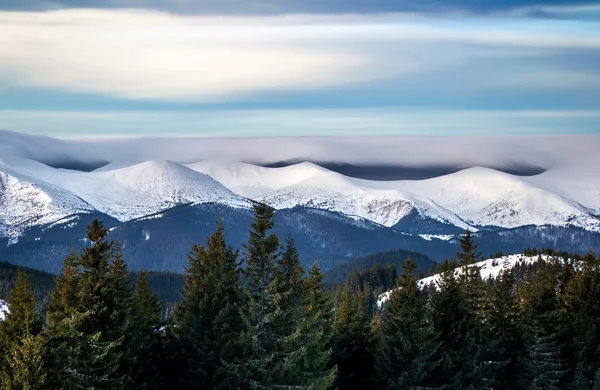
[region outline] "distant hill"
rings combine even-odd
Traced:
[[[404,250],[390,250],[361,257],[337,266],[329,270],[324,273],[326,284],[333,285],[343,283],[354,273],[369,270],[377,265],[382,267],[395,266],[399,273],[402,265],[409,256],[416,265],[416,274],[424,274],[437,264],[424,254],[412,251]]]

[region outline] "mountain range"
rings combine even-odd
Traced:
[[[203,242],[218,218],[226,220],[228,238],[237,247],[245,240],[253,202],[264,202],[276,208],[276,220],[279,235],[292,234],[299,242],[305,261],[316,258],[332,262],[389,249],[419,250],[438,261],[454,254],[457,235],[469,229],[488,241],[487,250],[503,250],[514,247],[518,252],[525,246],[557,245],[564,250],[600,249],[600,177],[590,165],[562,165],[525,177],[486,167],[472,167],[428,179],[414,180],[370,180],[351,177],[310,162],[303,162],[281,167],[268,167],[233,161],[205,160],[184,163],[168,160],[152,160],[131,163],[124,160],[103,163],[93,169],[68,169],[38,158],[19,149],[20,153],[4,151],[0,156],[0,255],[3,259],[54,270],[61,265],[55,257],[64,255],[70,245],[83,245],[84,224],[97,216],[111,229],[111,236],[121,241],[135,268],[181,270],[192,242]]]

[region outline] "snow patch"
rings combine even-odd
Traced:
[[[502,271],[511,269],[517,264],[531,264],[537,262],[540,256],[534,256],[529,257],[522,254],[514,254],[501,257],[488,259],[474,264],[474,266],[480,267],[480,271],[481,277],[485,280],[492,278],[496,278]],[[420,279],[417,283],[422,288],[432,285],[436,287],[440,281],[441,277],[441,274],[437,274],[426,278]],[[389,298],[393,290],[391,290],[379,296],[377,303],[380,308]],[[460,267],[455,269],[454,274],[459,277],[467,267]],[[548,261],[551,257],[543,254],[541,257],[543,261]]]
[[[454,236],[452,235],[445,235],[425,234],[419,234],[420,237],[428,241],[430,241],[435,238],[440,240],[447,241],[451,240]]]
[[[3,321],[8,313],[10,313],[8,303],[5,301],[4,300],[0,300],[0,321]]]

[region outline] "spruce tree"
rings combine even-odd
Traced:
[[[157,296],[151,292],[146,271],[141,271],[138,276],[130,306],[126,334],[126,350],[124,364],[131,379],[131,384],[134,389],[144,390],[159,389],[163,382],[159,365],[161,352],[163,352],[160,328],[162,324],[161,319],[162,306]]]
[[[437,287],[432,293],[430,307],[435,332],[438,336],[442,346],[436,357],[442,361],[434,372],[434,381],[437,386],[445,386],[452,389],[474,389],[483,388],[481,373],[482,373],[480,350],[478,346],[477,327],[476,319],[472,315],[464,290],[454,275],[453,263],[443,262],[443,270]]]
[[[299,367],[305,378],[300,387],[305,389],[324,390],[329,388],[335,381],[337,368],[331,362],[335,310],[331,298],[325,288],[322,274],[315,261],[303,281],[305,316],[302,327],[303,336],[303,358]]]
[[[339,390],[362,389],[374,389],[374,384],[372,380],[373,372],[373,356],[371,348],[372,341],[368,311],[363,301],[363,297],[356,285],[353,290],[349,284],[345,284],[342,291],[336,313],[334,327],[334,343],[332,359],[338,370],[335,385]]]
[[[516,388],[517,370],[517,361],[521,346],[521,340],[518,326],[520,318],[515,286],[516,282],[516,278],[513,270],[503,270],[498,276],[493,284],[488,291],[489,298],[485,310],[486,325],[488,329],[488,336],[498,341],[496,349],[492,350],[493,354],[491,358],[497,361],[503,362],[504,370],[497,370],[495,377],[493,375],[488,379],[492,379],[491,386],[495,388],[508,388],[512,389]]]
[[[48,325],[47,334],[53,353],[51,364],[51,383],[52,387],[71,388],[124,389],[129,382],[128,376],[121,371],[126,312],[120,300],[124,295],[123,291],[118,291],[115,286],[124,285],[119,280],[124,274],[115,273],[111,264],[112,252],[112,243],[106,240],[107,231],[97,218],[88,228],[87,238],[91,245],[85,248],[78,259],[72,254],[65,260],[62,274],[57,279],[56,289],[51,295],[48,313]]]
[[[565,316],[566,328],[570,337],[570,354],[572,358],[572,367],[574,371],[573,389],[589,390],[593,385],[596,373],[600,367],[600,264],[590,250],[579,263],[580,269],[572,275],[565,288]]]
[[[292,237],[288,236],[286,240],[286,248],[277,264],[273,279],[269,286],[275,308],[273,320],[276,336],[276,350],[274,374],[274,381],[277,386],[296,386],[303,381],[302,374],[298,369],[299,362],[301,358],[302,342],[301,326],[304,313],[302,297],[302,277],[303,271],[299,261],[299,255]]]
[[[190,388],[234,388],[244,385],[239,377],[245,375],[234,360],[240,357],[238,341],[242,327],[242,320],[240,312],[243,300],[238,271],[238,252],[225,242],[222,223],[218,221],[216,231],[207,240],[205,245],[193,245],[191,253],[188,255],[189,263],[185,271],[183,300],[176,306],[172,327],[174,346],[176,353],[176,363],[181,369],[173,379],[181,383],[181,387]]]
[[[551,390],[564,388],[563,380],[568,370],[567,362],[562,358],[562,347],[559,341],[559,317],[558,313],[559,305],[556,293],[557,271],[555,267],[543,267],[525,285],[520,298],[524,303],[523,312],[523,320],[520,325],[524,346],[523,352],[519,359],[518,383],[522,389],[545,390]]]
[[[4,390],[28,390],[40,389],[46,383],[45,360],[45,345],[44,340],[40,334],[42,329],[42,320],[35,310],[36,306],[36,301],[27,279],[27,275],[19,269],[14,287],[9,293],[8,304],[11,312],[6,314],[4,321],[0,321],[0,347],[2,351],[0,355],[0,388]]]
[[[245,274],[247,282],[247,304],[243,310],[244,330],[241,335],[240,342],[243,354],[242,365],[236,370],[246,377],[244,381],[252,388],[257,389],[273,387],[274,382],[277,334],[275,324],[276,306],[274,302],[275,297],[271,284],[275,275],[280,255],[280,245],[278,237],[270,231],[274,228],[273,216],[274,210],[265,204],[254,205],[254,219],[251,223],[248,243],[243,245],[244,253]]]
[[[438,339],[428,315],[425,299],[413,274],[415,266],[409,257],[403,266],[403,271],[396,289],[391,293],[389,301],[384,304],[381,324],[379,348],[376,355],[380,389],[423,389],[436,387],[434,373],[442,360],[439,354],[441,344]]]

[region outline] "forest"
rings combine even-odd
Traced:
[[[0,324],[0,389],[437,389],[600,389],[600,260],[590,251],[582,256],[543,250],[553,256],[504,271],[494,279],[483,280],[476,264],[482,257],[469,231],[460,239],[460,248],[454,259],[446,260],[434,270],[442,274],[438,285],[420,288],[415,264],[410,252],[398,271],[396,261],[381,255],[382,265],[371,258],[360,261],[373,267],[361,272],[345,271],[344,278],[328,284],[316,261],[308,270],[302,269],[293,237],[280,238],[274,234],[273,208],[256,204],[246,243],[240,252],[225,241],[222,222],[217,221],[214,233],[201,245],[194,244],[190,250],[179,299],[165,310],[165,303],[151,290],[149,273],[141,271],[132,279],[118,242],[106,241],[107,229],[96,219],[87,229],[88,246],[64,259],[61,273],[50,283],[46,274],[18,271],[11,281],[7,300],[11,310]],[[52,289],[40,304],[41,290],[31,286],[41,279]],[[379,308],[375,300],[379,293],[395,287],[388,301]],[[529,256],[542,251],[527,249]]]

